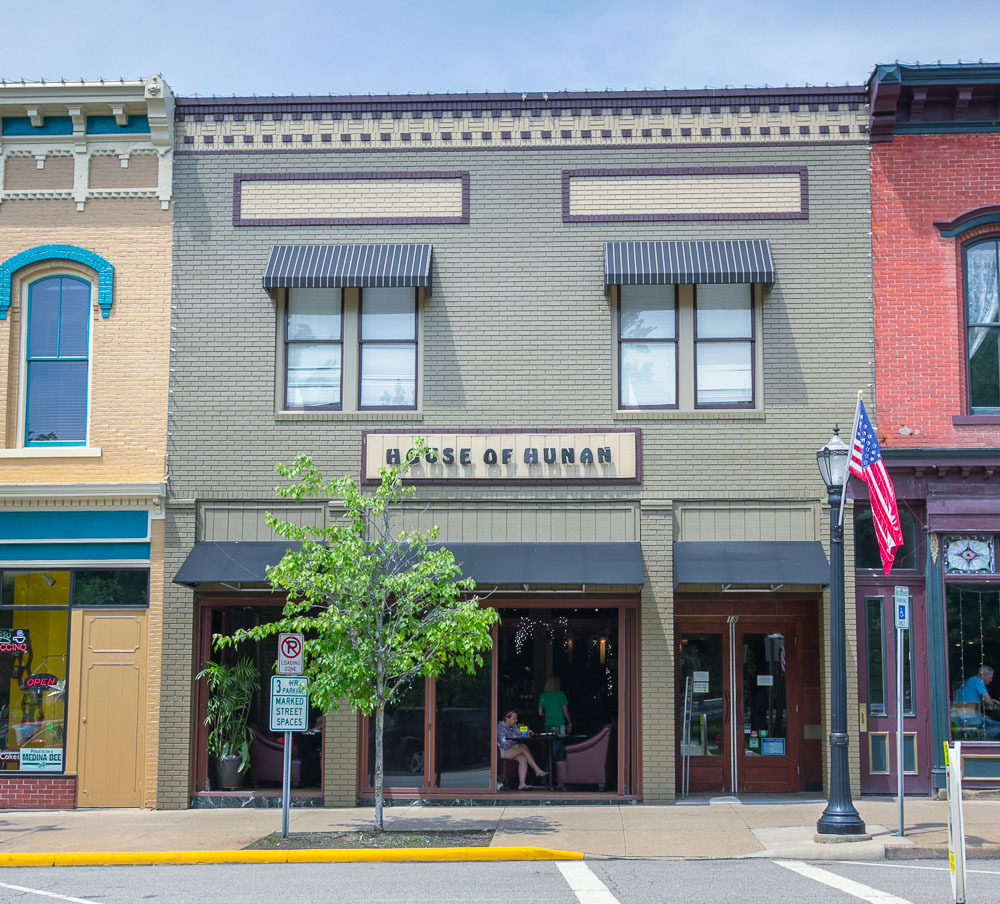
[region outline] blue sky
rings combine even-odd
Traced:
[[[7,3],[0,33],[0,78],[135,78],[159,71],[181,95],[315,94],[581,90],[823,84],[863,84],[876,62],[997,59],[1000,55],[1000,22],[996,0],[967,0],[963,3],[785,0],[698,2],[694,0],[623,0],[619,2],[492,0],[362,0],[350,4],[339,0],[210,0],[136,4],[47,0],[43,3]]]

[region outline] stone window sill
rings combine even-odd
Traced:
[[[417,411],[367,411],[332,411],[314,412],[280,411],[275,413],[275,421],[280,422],[294,422],[345,421],[367,423],[390,422],[423,422],[423,414]]]
[[[8,449],[0,449],[0,459],[92,458],[99,458],[103,455],[100,447],[71,446],[63,447],[27,447]]]
[[[957,415],[952,417],[952,422],[954,426],[970,425],[982,425],[986,426],[993,425],[1000,425],[1000,415]]]

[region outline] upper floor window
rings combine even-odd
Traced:
[[[417,325],[416,292],[412,289],[367,288],[362,290],[360,304],[360,408],[416,408],[416,373]]]
[[[756,377],[759,367],[756,337],[759,331],[759,306],[755,301],[755,287],[749,284],[721,284],[717,285],[622,285],[618,287],[618,408],[631,409],[753,408],[757,404]]]
[[[854,538],[855,569],[882,569],[872,511],[868,507],[856,509],[854,526],[855,531]],[[896,552],[893,571],[920,568],[917,552],[919,534],[917,528],[917,522],[912,513],[904,507],[900,507],[898,513],[903,539],[903,546]]]
[[[289,289],[286,294],[284,322],[284,409],[296,411],[410,409],[417,408],[418,290],[411,288],[368,288],[360,289]]]
[[[341,398],[343,363],[343,304],[340,290],[310,289],[293,289],[288,294],[285,329],[286,349],[286,379],[285,408],[293,410],[316,409],[340,409],[342,402]]]
[[[1000,240],[989,239],[966,246],[964,252],[967,331],[967,352],[969,409],[972,414],[1000,414],[1000,318],[998,310],[1000,299]]]
[[[78,278],[66,276],[53,276],[33,282],[28,289],[25,347],[26,380],[24,421],[25,446],[85,444],[87,439],[87,414],[89,363],[90,284]]]

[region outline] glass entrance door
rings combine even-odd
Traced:
[[[796,689],[800,684],[787,678],[797,668],[797,638],[795,624],[766,619],[730,616],[725,619],[696,619],[678,623],[680,677],[679,690],[690,694],[690,707],[681,727],[680,767],[689,769],[689,790],[716,792],[779,792],[800,790],[797,741],[802,736],[800,703]]]

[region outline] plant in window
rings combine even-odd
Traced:
[[[381,482],[372,494],[363,492],[350,477],[325,481],[308,456],[300,455],[291,466],[276,465],[277,473],[295,482],[276,491],[280,497],[300,501],[305,497],[338,498],[346,510],[342,520],[326,528],[304,527],[267,515],[267,524],[281,537],[302,545],[266,571],[271,585],[288,593],[282,619],[214,638],[218,645],[227,646],[248,639],[259,640],[285,630],[305,633],[305,673],[309,678],[312,703],[324,711],[343,702],[374,718],[374,748],[375,832],[383,831],[384,731],[386,707],[399,703],[417,678],[439,676],[449,667],[471,673],[483,664],[482,653],[491,647],[491,627],[499,618],[494,609],[480,607],[472,579],[464,578],[450,550],[430,545],[438,531],[399,531],[395,526],[402,498],[416,488],[402,484],[408,468],[428,452],[424,440],[418,440],[402,465],[380,469]]]
[[[259,686],[259,673],[251,658],[246,657],[231,665],[209,661],[196,677],[206,681],[209,693],[205,721],[208,731],[207,745],[209,754],[215,757],[218,783],[223,789],[238,788],[249,763],[249,746],[252,735],[248,722],[252,698]]]

